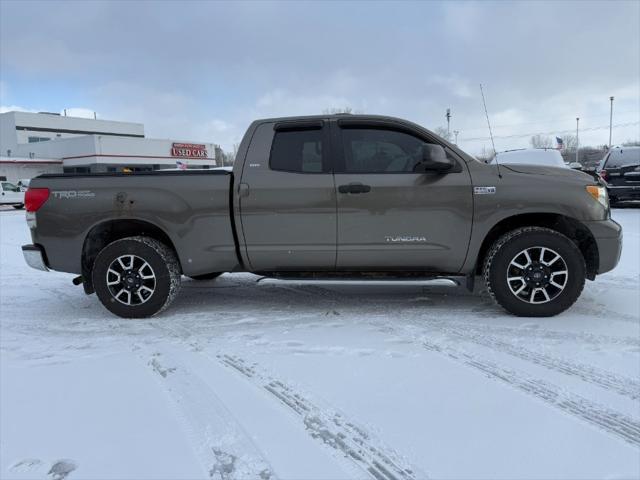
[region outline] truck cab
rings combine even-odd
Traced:
[[[294,270],[359,271],[403,271],[458,272],[462,266],[470,237],[473,211],[470,175],[463,159],[450,149],[445,149],[428,133],[388,119],[335,117],[331,119],[262,121],[255,126],[239,186],[240,224],[248,263],[253,271]],[[438,148],[448,170],[430,170],[424,159]]]

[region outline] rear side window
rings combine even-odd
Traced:
[[[425,142],[421,139],[405,133],[393,130],[356,128],[344,128],[342,133],[345,161],[344,169],[345,173],[413,173],[415,168],[423,159],[422,146]]]
[[[610,153],[605,165],[605,168],[618,168],[635,165],[640,165],[640,148],[635,148],[627,149],[623,148],[614,150]]]
[[[325,168],[326,163],[324,157],[323,138],[323,131],[320,129],[306,129],[302,130],[292,130],[276,131],[271,151],[270,162],[270,169],[275,170],[300,173],[321,173],[327,170]]]

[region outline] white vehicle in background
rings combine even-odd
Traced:
[[[17,186],[7,181],[0,181],[0,205],[10,205],[17,209],[20,209],[24,207],[24,192]]]
[[[17,185],[20,189],[20,190],[24,192],[28,189],[30,181],[30,179],[20,179],[19,181],[18,179]]]
[[[544,166],[551,166],[563,168],[570,168],[564,161],[560,153],[557,149],[546,149],[540,148],[538,149],[526,149],[510,150],[502,152],[498,152],[491,163],[496,163],[496,159],[501,164],[522,164]]]

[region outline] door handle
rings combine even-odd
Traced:
[[[354,182],[356,183],[351,183],[344,185],[340,185],[337,190],[341,193],[351,193],[353,194],[366,193],[370,192],[371,188],[369,185],[363,185],[365,184]]]
[[[240,183],[238,186],[238,191],[239,197],[248,197],[250,192],[250,189],[248,184],[244,183]]]

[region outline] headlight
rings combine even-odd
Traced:
[[[607,192],[606,187],[602,186],[590,185],[586,187],[587,192],[596,200],[607,209],[609,208],[609,201]]]

